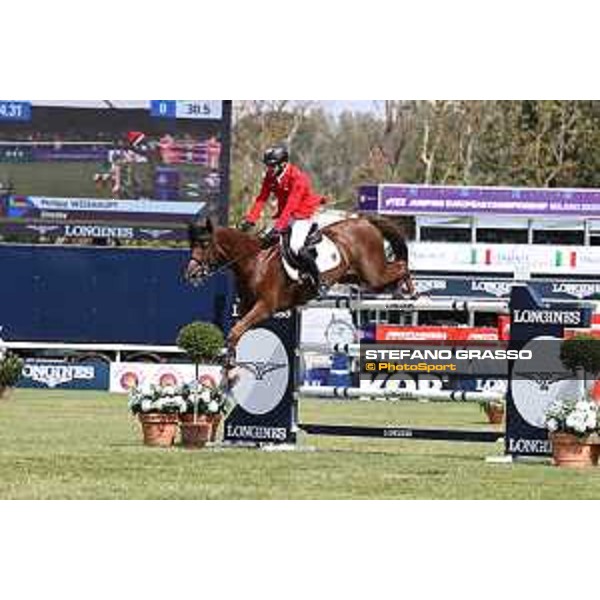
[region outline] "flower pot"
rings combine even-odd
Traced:
[[[504,405],[490,404],[485,406],[485,410],[488,420],[490,424],[502,424],[504,419],[505,410]]]
[[[591,443],[585,438],[579,438],[573,435],[564,433],[551,433],[551,438],[553,450],[553,457],[554,465],[561,467],[574,468],[584,468],[598,465],[599,453],[599,445]]]
[[[181,442],[184,448],[202,448],[211,440],[212,424],[201,416],[200,416],[195,420],[193,419],[194,415],[189,415],[193,418],[184,420],[180,423],[181,435]]]
[[[210,441],[215,443],[217,435],[220,423],[221,423],[223,416],[222,414],[218,413],[217,414],[211,416],[212,421],[211,426],[212,424],[211,436]]]
[[[174,414],[150,413],[140,413],[139,418],[142,428],[144,444],[148,446],[159,447],[169,447],[173,445],[176,436],[178,423],[178,415]]]
[[[209,424],[211,429],[209,439],[210,442],[215,442],[217,435],[219,426],[222,420],[222,415],[219,413],[211,415],[195,415],[192,413],[187,413],[180,415],[180,421],[182,425],[185,423],[192,423],[201,422]]]

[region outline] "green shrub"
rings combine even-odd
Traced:
[[[13,386],[17,383],[21,376],[24,363],[22,359],[15,355],[8,352],[4,357],[0,359],[0,388]]]
[[[225,341],[222,331],[216,326],[210,323],[200,322],[193,322],[183,327],[179,332],[177,339],[177,345],[184,350],[195,364],[206,362],[210,363],[216,361],[222,353]]]
[[[560,357],[562,362],[565,367],[574,372],[581,367],[585,372],[597,375],[600,371],[600,339],[584,334],[580,334],[564,341],[561,346]]]

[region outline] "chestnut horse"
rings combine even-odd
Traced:
[[[240,302],[240,319],[232,329],[227,340],[229,351],[234,350],[240,338],[247,330],[277,312],[290,309],[305,303],[313,297],[305,285],[289,280],[282,264],[280,246],[263,249],[255,236],[230,228],[214,227],[210,219],[202,223],[192,223],[189,227],[191,257],[186,269],[185,278],[191,282],[198,282],[216,272],[230,268],[235,276]],[[341,255],[339,266],[322,274],[322,282],[328,286],[337,283],[362,283],[375,292],[380,292],[393,286],[396,294],[401,295],[405,291],[413,297],[415,290],[408,266],[408,250],[401,229],[387,219],[379,217],[357,217],[344,220],[324,227],[321,231],[335,243]],[[394,253],[394,260],[387,261],[384,245],[384,239],[389,242]]]

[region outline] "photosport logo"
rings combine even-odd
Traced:
[[[251,415],[264,415],[273,410],[280,402],[284,396],[288,385],[289,371],[289,364],[287,352],[280,339],[276,334],[269,330],[260,328],[249,331],[243,336],[238,344],[236,361],[238,368],[238,379],[233,388],[232,393],[238,405]]]
[[[61,385],[80,380],[87,381],[95,379],[95,370],[93,366],[85,365],[40,364],[25,364],[23,371],[23,377],[44,385],[50,388],[55,388]]]

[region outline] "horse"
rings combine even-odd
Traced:
[[[202,222],[189,223],[190,258],[183,277],[190,283],[198,283],[216,273],[230,268],[235,276],[240,302],[240,319],[231,330],[227,340],[228,351],[233,352],[241,336],[249,329],[277,312],[288,310],[304,304],[316,295],[306,285],[291,280],[286,273],[282,261],[282,252],[279,245],[264,249],[256,236],[231,228],[215,227],[210,218]],[[374,216],[349,218],[324,227],[320,234],[328,237],[337,247],[340,257],[339,265],[322,273],[322,282],[327,286],[339,283],[354,283],[365,284],[373,292],[380,292],[395,286],[395,295],[402,296],[405,292],[414,298],[415,289],[408,265],[408,249],[402,230],[389,219]],[[391,261],[386,257],[385,240],[389,242],[394,255]]]

